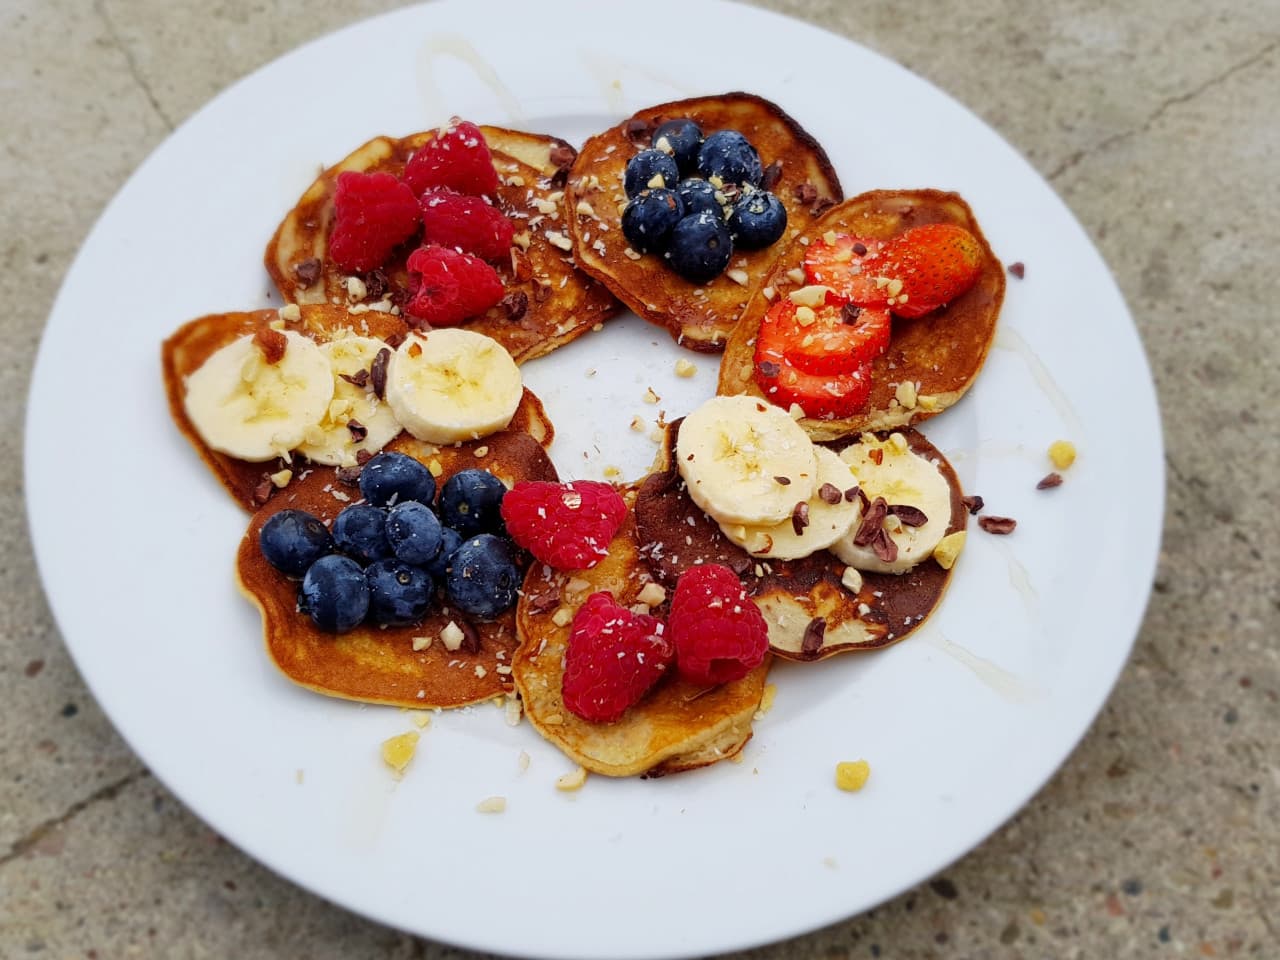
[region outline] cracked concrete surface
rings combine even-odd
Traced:
[[[861,917],[745,957],[1017,958],[1280,955],[1280,604],[1277,517],[1280,464],[1280,341],[1274,322],[1280,230],[1265,212],[1280,209],[1280,128],[1274,111],[1280,83],[1280,2],[1241,2],[1222,9],[1188,3],[977,0],[964,6],[771,0],[762,4],[825,25],[897,60],[946,89],[992,124],[1049,177],[1101,249],[1133,310],[1161,393],[1170,473],[1165,541],[1152,602],[1131,662],[1095,726],[1052,782],[1008,825],[944,875]],[[0,567],[0,628],[7,650],[0,662],[0,957],[465,957],[355,917],[283,882],[221,841],[150,777],[112,730],[77,676],[42,599],[23,519],[20,435],[0,435],[0,529],[9,548]],[[392,4],[384,0],[255,2],[17,0],[0,9],[3,252],[0,387],[10,422],[21,418],[32,358],[59,280],[95,217],[119,185],[168,131],[226,85],[301,42]]]

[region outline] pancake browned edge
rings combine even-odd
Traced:
[[[785,246],[786,238],[808,229],[822,211],[843,197],[839,180],[822,146],[778,106],[757,96],[738,92],[660,104],[642,111],[586,141],[569,174],[568,195],[575,254],[580,268],[599,280],[639,316],[667,329],[680,345],[702,352],[721,352],[750,293]],[[649,147],[653,130],[666,119],[687,118],[695,121],[706,134],[723,129],[738,130],[754,144],[764,165],[780,164],[778,180],[771,187],[788,211],[788,229],[783,239],[763,250],[735,252],[727,272],[703,285],[683,280],[655,254],[635,257],[621,231],[621,211],[627,201],[622,183],[626,164],[637,151]]]
[[[482,125],[500,181],[496,206],[515,223],[517,240],[509,262],[495,264],[506,290],[503,303],[461,325],[497,339],[519,364],[547,353],[581,336],[620,311],[620,306],[606,288],[576,269],[568,249],[567,214],[563,182],[576,151],[558,138]],[[338,164],[322,172],[280,224],[267,247],[264,258],[266,268],[287,303],[348,303],[347,279],[351,274],[332,263],[327,254],[337,176],[346,171],[402,173],[411,154],[434,137],[434,130],[399,139],[378,137],[365,143]],[[399,305],[407,299],[408,274],[404,262],[418,243],[416,239],[401,246],[384,269],[362,274],[368,296],[352,308],[361,309],[386,298]],[[539,204],[552,211],[544,214]]]
[[[298,467],[280,458],[265,462],[247,462],[210,449],[187,417],[184,402],[186,380],[217,350],[243,336],[277,325],[280,329],[297,331],[322,344],[344,330],[397,343],[409,330],[402,318],[374,311],[352,316],[343,306],[318,305],[300,307],[301,320],[282,322],[276,310],[214,314],[192,320],[175,331],[161,346],[162,374],[172,419],[222,485],[241,506],[251,512],[282,492],[269,479],[287,466],[300,474]],[[527,388],[506,432],[527,434],[542,447],[549,446],[555,434],[539,399]],[[465,443],[458,449],[470,451],[490,443],[488,438]],[[397,443],[417,443],[404,432],[388,446],[393,449]]]
[[[751,735],[751,722],[763,696],[768,660],[739,681],[709,688],[692,684],[676,675],[674,669],[620,719],[612,724],[590,723],[574,715],[564,706],[561,691],[564,659],[572,623],[556,624],[559,609],[573,614],[594,591],[609,591],[623,607],[635,604],[641,588],[653,578],[647,563],[640,556],[634,519],[631,512],[610,545],[607,557],[591,570],[560,573],[535,562],[527,575],[517,612],[521,643],[515,655],[513,676],[529,721],[541,735],[589,771],[610,776],[659,775],[700,767],[737,755]],[[620,489],[630,508],[634,502],[637,488],[633,485]],[[665,618],[667,604],[651,612]]]
[[[776,297],[784,296],[799,284],[787,274],[803,267],[806,244],[830,231],[883,240],[918,225],[949,222],[964,227],[977,238],[984,252],[984,262],[976,286],[947,305],[915,320],[893,317],[890,347],[872,365],[872,389],[865,411],[847,418],[826,420],[806,418],[798,421],[815,440],[830,440],[864,430],[877,431],[920,422],[952,406],[972,384],[983,365],[992,342],[1005,289],[1004,268],[991,249],[968,205],[956,194],[928,189],[896,191],[877,190],[859,195],[830,210],[787,247],[760,286],[756,288],[725,350],[717,390],[720,395],[746,394],[763,396],[755,380],[754,351],[757,332],[772,302],[764,293],[771,288]],[[911,381],[918,397],[913,406],[902,406],[896,395],[900,383]]]
[[[341,480],[333,466],[309,470],[254,515],[236,554],[236,577],[241,590],[258,608],[262,616],[264,641],[273,662],[292,681],[317,692],[348,699],[410,707],[456,707],[501,696],[513,690],[507,669],[518,642],[514,607],[491,622],[475,620],[439,604],[422,622],[409,626],[383,627],[365,624],[337,636],[318,630],[307,615],[297,610],[298,584],[267,563],[259,546],[259,532],[269,517],[281,509],[303,509],[329,523],[349,503],[361,502],[358,485]],[[460,469],[479,466],[495,474],[509,486],[520,480],[557,480],[557,472],[541,446],[526,434],[506,430],[486,437],[487,455],[479,460],[470,446],[435,448],[401,434],[390,447],[442,468],[440,484]],[[449,652],[439,634],[452,621],[475,641]],[[412,644],[417,637],[430,639],[430,645],[415,651]]]
[[[669,425],[664,450],[654,472],[641,482],[635,510],[642,553],[658,581],[671,590],[680,574],[698,563],[718,563],[735,570],[768,622],[771,651],[789,660],[816,661],[840,653],[886,647],[912,633],[938,605],[951,577],[932,557],[902,575],[863,572],[861,587],[855,595],[841,583],[846,565],[825,548],[798,560],[758,560],[726,538],[715,521],[692,502],[674,463],[680,419]],[[966,529],[967,513],[957,475],[939,451],[918,431],[908,428],[901,431],[912,451],[936,463],[951,488],[951,514],[946,534]],[[859,440],[852,437],[829,445],[836,452]]]

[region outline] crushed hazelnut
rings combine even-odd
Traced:
[[[584,767],[578,766],[576,769],[558,778],[555,785],[557,790],[565,792],[570,792],[578,790],[585,784],[587,777],[587,772]]]
[[[697,370],[696,365],[691,361],[685,358],[681,358],[676,361],[675,368],[675,372],[678,377],[687,378],[693,377]]]

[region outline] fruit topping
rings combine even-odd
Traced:
[[[429,563],[440,551],[443,541],[442,524],[430,507],[417,501],[406,501],[391,508],[386,515],[386,537],[396,557],[403,562],[421,566]]]
[[[781,237],[787,225],[787,212],[780,200],[773,194],[766,191],[755,190],[742,194],[728,218],[728,226],[738,246],[744,249],[761,249],[771,245]]]
[[[607,555],[607,547],[625,518],[627,510],[624,500],[610,484],[596,481],[575,481],[564,483],[541,481],[525,481],[515,485],[502,502],[501,511],[508,533],[517,544],[527,550],[538,560],[559,570],[578,570],[592,568]]]
[[[370,594],[363,569],[351,558],[331,553],[315,561],[306,571],[299,593],[299,605],[321,631],[339,633],[352,629],[364,619],[370,607]]]
[[[495,207],[480,197],[464,195],[448,188],[427,190],[420,199],[424,242],[468,253],[488,261],[502,260],[509,257],[514,231],[513,223]]]
[[[724,183],[758,186],[761,180],[763,169],[759,154],[743,134],[733,130],[721,130],[709,134],[699,148],[697,166],[700,173],[707,178],[717,177]]]
[[[623,234],[634,249],[643,253],[648,252],[661,253],[669,246],[671,231],[684,215],[684,207],[676,193],[666,188],[643,189],[627,205],[622,215],[621,224]]]
[[[667,154],[656,149],[645,149],[634,155],[627,164],[624,173],[624,187],[627,197],[634,197],[646,188],[673,188],[680,178],[676,160]],[[659,178],[659,182],[654,182],[655,177]]]
[[[362,468],[359,479],[359,489],[368,503],[380,507],[392,506],[403,501],[417,501],[428,505],[433,501],[435,493],[435,479],[427,467],[412,457],[402,453],[384,452],[373,457]]]
[[[423,619],[432,605],[435,587],[430,575],[424,570],[398,559],[385,559],[370,564],[364,572],[369,594],[369,617],[374,623],[395,626],[415,623]]]
[[[875,282],[881,260],[882,242],[874,239],[842,234],[829,233],[808,246],[805,253],[804,269],[807,283],[827,286],[849,301],[862,306],[881,308],[887,306],[888,294],[884,291],[887,284]]]
[[[561,688],[564,705],[573,714],[589,722],[608,723],[616,721],[664,675],[676,655],[672,644],[664,634],[664,626],[658,619],[646,614],[638,614],[618,605],[610,594],[602,591],[592,594],[577,612],[571,625]]]
[[[344,508],[335,519],[332,528],[332,533],[336,546],[351,559],[363,565],[391,557],[393,552],[386,535],[386,510],[367,504],[353,504]]]
[[[443,582],[446,577],[454,555],[464,539],[457,531],[450,527],[444,526],[441,531],[442,535],[442,544],[436,556],[426,564],[425,568],[432,577],[439,581]]]
[[[383,265],[395,247],[412,237],[418,228],[420,217],[417,201],[412,190],[389,173],[365,173],[347,171],[338,175],[334,198],[334,224],[329,240],[329,253],[334,262],[343,269],[353,271],[370,271]]]
[[[653,131],[652,142],[653,148],[673,157],[681,175],[687,176],[697,171],[698,153],[703,141],[702,131],[692,120],[682,118],[665,121]]]
[[[481,131],[475,124],[455,118],[448,127],[444,128],[410,158],[403,175],[404,182],[418,195],[433,187],[448,187],[466,194],[496,197],[498,178],[488,146]]]
[[[834,364],[845,368],[843,372],[819,373],[806,372],[786,357],[788,347],[796,354],[809,353],[812,345],[804,346],[805,333],[797,334],[799,310],[807,310],[816,317],[812,325],[818,326],[815,309],[800,307],[788,299],[779,301],[767,313],[757,337],[754,366],[757,383],[769,402],[785,410],[797,404],[807,418],[832,419],[850,416],[863,408],[871,394],[870,360],[854,362],[854,358],[848,356]],[[858,350],[866,350],[875,345],[871,343],[859,345]],[[822,366],[823,361],[805,360]],[[873,336],[876,327],[871,325]]]
[[[352,335],[320,344],[319,349],[329,362],[333,376],[332,397],[321,421],[306,431],[297,451],[314,463],[335,466],[355,466],[360,453],[375,454],[401,431],[402,427],[392,411],[369,386],[370,372],[380,353],[390,356],[390,350],[382,339]]]
[[[786,361],[802,372],[817,374],[850,374],[884,353],[890,343],[891,323],[888,311],[859,307],[846,303],[832,303],[829,295],[828,302],[812,307],[799,306],[789,299],[781,301],[769,310],[758,335],[764,350],[775,354],[780,346]]]
[[[464,612],[482,620],[492,620],[511,607],[517,600],[522,579],[521,571],[516,564],[511,545],[499,537],[489,533],[482,533],[463,542],[454,554],[446,582],[447,591],[451,602]]]
[[[429,326],[453,326],[482,313],[499,302],[504,294],[503,284],[496,270],[482,258],[438,245],[429,245],[414,251],[408,258],[407,267],[411,275],[411,288],[415,292],[404,308],[409,318],[425,321]]]
[[[765,619],[731,569],[718,564],[702,564],[691,568],[682,574],[676,586],[668,620],[668,630],[676,652],[677,667],[681,676],[695,684],[717,685],[738,680],[761,664],[768,650],[768,629]]]
[[[718,276],[727,266],[733,254],[733,242],[728,229],[723,220],[711,213],[706,211],[682,218],[671,231],[668,259],[671,266],[682,278],[694,283],[704,283]]]
[[[301,577],[312,563],[335,550],[334,541],[329,531],[318,518],[303,510],[285,509],[274,514],[264,523],[259,535],[259,544],[264,557],[278,570],[290,577]]]
[[[679,183],[676,192],[683,205],[685,215],[691,215],[705,211],[723,219],[724,213],[723,207],[724,197],[708,180],[697,177],[689,177]]]
[[[502,530],[502,516],[501,507],[508,490],[502,481],[487,471],[473,468],[460,471],[448,479],[441,490],[439,506],[441,520],[465,537],[487,532],[498,532]]]

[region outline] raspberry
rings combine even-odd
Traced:
[[[410,157],[402,178],[418,196],[431,187],[449,187],[465,194],[496,196],[498,180],[489,149],[481,131],[475,124],[454,118],[449,127],[439,133]]]
[[[341,269],[352,271],[370,271],[383,265],[395,247],[412,236],[419,225],[421,216],[415,196],[407,186],[388,173],[368,174],[348,170],[338,176],[334,198],[335,218],[329,241],[329,255]]]
[[[409,256],[407,266],[411,274],[412,299],[407,302],[404,309],[410,317],[425,321],[431,326],[451,326],[482,313],[502,299],[504,290],[501,280],[495,269],[479,258],[444,247],[430,245],[418,249]]]
[[[762,663],[769,646],[767,624],[756,604],[750,599],[736,575],[729,568],[716,564],[702,564],[690,568],[680,576],[675,589],[668,619],[670,640],[675,645],[678,669],[681,676],[695,683],[713,685],[731,682],[741,678]]]
[[[565,483],[542,481],[520,481],[505,495],[501,509],[508,535],[541,562],[562,570],[575,570],[591,568],[607,555],[607,547],[626,516],[627,508],[624,500],[610,484],[596,481],[576,481]]]
[[[674,658],[674,650],[660,620],[645,614],[637,614],[617,604],[609,592],[593,593],[576,614],[572,623],[562,679],[562,697],[566,708],[575,715],[590,722],[607,723],[617,720],[661,678]]]
[[[458,249],[490,261],[508,258],[514,231],[512,222],[495,207],[478,197],[464,195],[448,188],[431,189],[423,194],[420,203],[425,242]]]

